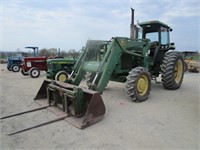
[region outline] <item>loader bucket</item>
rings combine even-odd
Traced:
[[[92,96],[92,97],[88,106],[85,114],[84,123],[86,124],[90,123],[91,124],[94,122],[98,122],[96,121],[101,120],[102,117],[105,113],[105,107],[101,97],[100,93],[94,93]]]
[[[65,118],[66,121],[75,126],[78,128],[83,129],[102,120],[105,113],[105,106],[102,99],[101,95],[98,92],[86,89],[81,88],[77,86],[62,82],[49,80],[45,80],[42,85],[34,99],[38,103],[43,106],[50,105],[50,106],[54,106],[56,107],[52,107],[46,108],[59,116],[65,114],[70,117]]]
[[[101,97],[100,93],[95,92],[87,90],[88,91],[84,91],[84,93],[85,97],[84,97],[83,101],[89,101],[88,105],[86,106],[86,110],[83,116],[84,117],[79,118],[75,117],[71,117],[64,119],[67,121],[78,128],[83,129],[102,120],[104,116],[105,112],[105,106]]]
[[[48,85],[49,84],[50,84],[52,80],[46,79],[45,79],[42,84],[37,94],[34,99],[35,100],[45,98],[47,98],[47,94],[46,89]]]

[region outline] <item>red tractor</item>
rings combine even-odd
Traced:
[[[35,51],[36,51],[37,54],[38,52],[38,47],[25,47],[28,48],[32,48],[34,50],[34,54],[35,56],[33,57],[25,57],[22,59],[22,63],[20,67],[21,67],[21,73],[26,76],[26,75],[30,75],[32,78],[36,78],[39,77],[41,69],[42,71],[46,71],[48,70],[47,67],[47,57],[43,56],[44,57],[40,57],[36,56]]]
[[[40,70],[46,71],[48,70],[47,67],[47,61],[46,63],[47,57],[26,57],[22,59],[21,69],[21,73],[24,75],[29,75],[33,78],[35,78],[39,77],[40,73]]]

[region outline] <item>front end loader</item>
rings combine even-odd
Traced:
[[[57,109],[61,110],[66,113],[68,117],[67,116],[66,120],[78,128],[82,129],[95,123],[103,119],[103,117],[105,113],[105,106],[101,97],[100,93],[90,90],[82,88],[69,84],[58,81],[49,80],[45,80],[42,85],[35,98],[34,99],[36,102],[43,106],[49,105],[50,106],[57,106],[53,108],[55,109],[54,110],[51,108],[53,112],[57,113]]]

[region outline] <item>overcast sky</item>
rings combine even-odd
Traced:
[[[76,49],[77,50],[81,49],[85,44],[88,39],[99,40],[108,40],[112,37],[118,36],[129,37],[130,33],[130,29],[131,7],[135,9],[135,21],[159,20],[169,25],[174,30],[171,34],[171,42],[174,42],[178,51],[189,50],[196,50],[200,51],[200,4],[199,0],[109,0],[105,1],[95,0],[1,0],[0,17],[0,50],[15,50],[19,49],[25,51],[24,46],[37,46],[40,48],[59,48],[62,50]]]

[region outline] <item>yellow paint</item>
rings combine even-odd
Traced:
[[[179,83],[180,82],[182,78],[184,68],[183,70],[183,64],[181,60],[179,60],[176,62],[175,69],[174,78],[176,83]]]
[[[147,93],[149,84],[148,79],[146,75],[141,75],[138,80],[137,85],[138,94],[141,96],[143,96]]]
[[[65,74],[61,74],[58,79],[58,81],[65,82],[67,80],[67,76]]]

